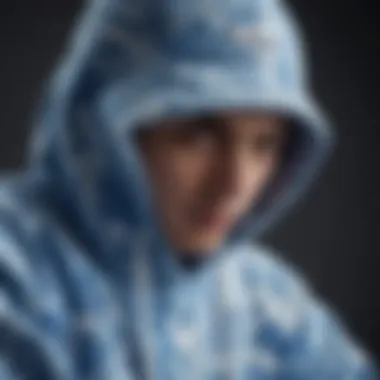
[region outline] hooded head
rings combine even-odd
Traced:
[[[164,233],[179,256],[193,256],[200,257],[211,254],[220,247],[239,222],[260,202],[272,180],[287,160],[295,137],[286,121],[276,116],[262,114],[258,111],[237,110],[233,112],[178,119],[164,120],[161,124],[143,128],[137,135],[152,186],[156,211],[160,218]]]
[[[79,20],[72,39],[50,83],[41,108],[32,149],[31,165],[36,187],[56,215],[83,243],[98,247],[109,244],[111,237],[110,226],[125,226],[128,230],[157,235],[162,216],[156,211],[152,182],[136,138],[138,131],[148,125],[152,128],[165,128],[167,120],[190,120],[218,115],[250,115],[251,124],[260,120],[273,125],[279,120],[291,131],[291,148],[265,182],[265,190],[237,222],[224,240],[230,244],[259,235],[301,197],[316,175],[330,147],[331,137],[326,122],[309,94],[302,55],[303,47],[295,24],[286,6],[278,0],[91,0]],[[187,128],[186,122],[178,128]]]

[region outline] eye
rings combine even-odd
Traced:
[[[202,119],[198,119],[194,121],[184,124],[178,129],[177,133],[178,141],[183,145],[187,147],[196,148],[204,148],[209,147],[216,142],[217,138],[216,130],[214,125],[207,120]]]
[[[264,134],[258,135],[253,138],[252,145],[252,150],[256,152],[272,152],[274,153],[279,152],[282,146],[282,137],[277,134],[271,134],[267,133],[269,134]]]
[[[214,143],[216,139],[216,135],[214,130],[209,126],[205,125],[206,126],[199,126],[193,130],[192,135],[193,133],[193,142],[199,146],[203,146],[208,145]]]

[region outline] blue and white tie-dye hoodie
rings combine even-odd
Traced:
[[[302,58],[303,47],[291,15],[285,5],[278,0],[89,0],[59,67],[49,82],[37,116],[28,169],[23,174],[3,180],[0,190],[0,380],[131,380],[212,379],[261,380],[265,379],[350,380],[375,379],[374,369],[364,351],[357,347],[334,313],[317,300],[300,276],[279,260],[274,252],[250,241],[256,238],[302,196],[315,177],[331,145],[331,135],[326,121],[309,95]],[[208,261],[194,271],[186,271],[176,260],[165,238],[160,235],[156,215],[152,212],[151,193],[133,136],[137,125],[173,115],[190,115],[234,108],[267,110],[290,118],[296,127],[298,138],[291,155],[261,203],[236,228],[220,250]]]

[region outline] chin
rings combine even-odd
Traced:
[[[181,251],[186,252],[186,251],[190,252],[195,253],[200,256],[205,257],[212,255],[216,250],[218,250],[224,240],[219,238],[217,239],[201,239],[197,238],[199,239],[194,239],[188,240],[181,245],[180,243]]]

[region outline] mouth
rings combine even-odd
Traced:
[[[210,230],[225,231],[231,228],[234,224],[236,219],[233,215],[219,212],[215,210],[202,212],[196,217],[195,221],[197,225]]]

